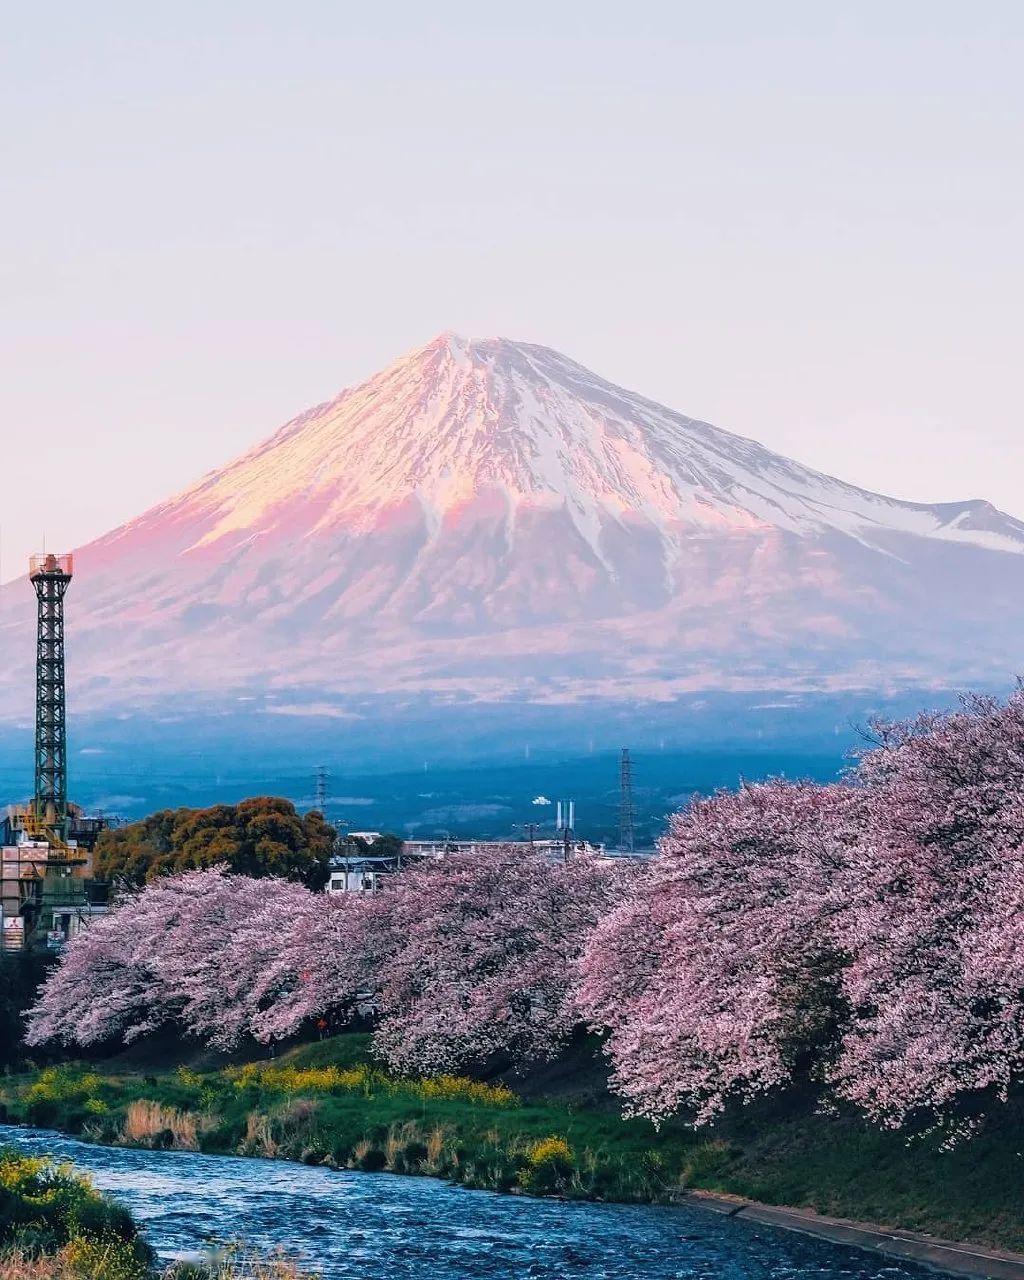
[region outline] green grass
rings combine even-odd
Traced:
[[[810,1098],[793,1096],[738,1110],[712,1129],[693,1130],[677,1119],[656,1130],[646,1121],[624,1119],[601,1086],[603,1067],[594,1043],[578,1044],[566,1058],[524,1078],[473,1082],[452,1078],[440,1085],[391,1077],[370,1063],[368,1036],[348,1034],[292,1049],[269,1062],[142,1071],[127,1061],[88,1067],[70,1065],[8,1080],[0,1088],[0,1105],[10,1118],[81,1134],[93,1140],[278,1157],[347,1168],[428,1174],[487,1189],[630,1201],[669,1201],[684,1188],[705,1189],[978,1243],[1024,1250],[1024,1110],[1015,1102],[973,1140],[951,1151],[871,1129],[853,1115],[821,1116]]]

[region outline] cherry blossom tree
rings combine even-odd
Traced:
[[[1024,1070],[1024,695],[1017,692],[1005,706],[984,698],[969,699],[958,713],[879,728],[879,745],[861,760],[858,773],[864,795],[863,832],[844,880],[850,904],[845,915],[846,946],[852,958],[842,981],[854,1018],[831,1076],[837,1094],[858,1104],[875,1120],[890,1127],[971,1127],[991,1100],[1003,1099]]]
[[[245,975],[237,987],[238,1026],[262,1042],[291,1037],[311,1021],[324,1019],[334,1028],[356,1015],[372,1012],[373,976],[367,963],[373,951],[370,941],[381,916],[378,898],[369,894],[306,895],[289,903],[285,913],[277,901],[269,901],[242,925],[227,954],[227,967]]]
[[[808,1077],[890,1128],[946,1127],[952,1140],[1024,1080],[1024,691],[1004,705],[975,697],[956,713],[883,727],[848,782],[823,786],[770,781],[697,801],[673,818],[654,865],[644,870],[583,857],[553,864],[521,846],[427,862],[392,877],[378,895],[318,895],[295,883],[233,875],[220,868],[161,878],[119,902],[68,946],[29,1017],[28,1043],[130,1041],[168,1023],[217,1046],[290,1036],[320,1017],[335,1026],[356,1012],[373,1016],[375,1050],[397,1070],[433,1073],[463,1068],[499,1054],[521,1061],[551,1056],[581,1021],[605,1031],[613,1084],[631,1112],[659,1119],[680,1109],[702,1124],[728,1105]]]
[[[502,1052],[519,1061],[548,1057],[582,1019],[577,1000],[577,962],[587,938],[603,914],[622,896],[629,871],[582,856],[556,865],[513,845],[493,852],[457,855],[413,868],[394,878],[380,894],[378,926],[368,968],[376,975],[375,1005],[378,1019],[374,1039],[376,1051],[397,1070],[435,1073],[457,1069]]]
[[[297,883],[232,875],[221,868],[162,878],[126,898],[69,945],[31,1014],[29,1040],[88,1044],[116,1038],[128,1042],[167,1023],[222,1049],[249,1035],[265,1041],[294,1034],[311,1019],[326,1017],[333,1026],[357,1012],[380,1014],[375,1040],[382,1055],[398,1068],[437,1071],[502,1050],[519,1056],[543,1056],[581,1019],[575,1003],[574,965],[588,933],[619,892],[624,873],[585,858],[554,866],[535,856],[508,848],[494,855],[455,857],[396,876],[385,892],[373,896],[312,894]]]
[[[152,937],[124,927],[129,917],[124,906],[96,920],[67,946],[55,968],[50,972],[27,1019],[26,1044],[37,1045],[56,1040],[68,1045],[90,1045],[118,1038],[127,1043],[162,1025],[171,1014],[164,1002],[164,989],[152,966],[154,946]]]
[[[839,878],[855,833],[859,796],[851,787],[772,782],[698,800],[673,819],[649,879],[598,926],[583,955],[581,1002],[594,1026],[608,1031],[606,1046],[613,1068],[610,1084],[626,1098],[629,1112],[659,1119],[683,1107],[699,1122],[708,1122],[732,1097],[745,1100],[790,1081],[794,1073],[816,1072],[834,1049],[845,1016],[840,981],[843,956],[834,921],[842,900]]]
[[[93,923],[70,943],[44,984],[38,1002],[29,1015],[28,1043],[37,1044],[53,1039],[82,1046],[119,1038],[126,1044],[168,1022],[178,1022],[186,1031],[221,1043],[229,1043],[241,1033],[240,1016],[244,1006],[239,997],[253,977],[253,966],[239,970],[236,957],[230,974],[224,960],[235,936],[248,920],[272,900],[312,897],[303,887],[281,881],[249,879],[217,868],[159,879],[138,893],[124,896],[110,912]]]

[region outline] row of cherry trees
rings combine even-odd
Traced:
[[[69,945],[29,1016],[29,1044],[57,1040],[73,1046],[131,1041],[170,1024],[219,1048],[232,1048],[247,1036],[265,1042],[290,1036],[320,1019],[335,1027],[357,1014],[372,1015],[376,1051],[398,1071],[437,1073],[484,1061],[498,1053],[523,1061],[551,1054],[582,1020],[577,973],[584,946],[599,922],[624,895],[635,869],[584,859],[555,864],[510,847],[485,856],[457,855],[396,874],[381,894],[318,895],[293,882],[237,876],[219,868],[159,879],[126,898]]]
[[[853,1103],[886,1128],[948,1128],[951,1141],[974,1126],[991,1103],[1004,1100],[1024,1074],[1024,693],[1003,704],[973,698],[956,714],[879,728],[877,742],[844,785],[816,786],[770,782],[701,801],[675,817],[651,876],[601,923],[584,955],[581,1003],[591,1022],[607,1028],[614,1083],[634,1112],[657,1119],[685,1105],[706,1121],[734,1098],[747,1099],[798,1079],[816,1079],[833,1099]]]
[[[889,1127],[970,1128],[993,1101],[1004,1099],[1024,1073],[1024,693],[1002,705],[976,698],[955,714],[884,728],[845,783],[823,786],[772,781],[699,800],[673,818],[659,857],[642,870],[581,859],[554,866],[510,848],[488,857],[456,857],[403,872],[376,896],[312,894],[298,885],[205,871],[153,882],[70,945],[31,1016],[30,1039],[84,1044],[136,1037],[170,1021],[217,1045],[286,1037],[321,1017],[336,1025],[358,1012],[372,1017],[377,1052],[398,1071],[437,1072],[473,1066],[498,1053],[523,1061],[551,1055],[581,1023],[604,1032],[614,1086],[632,1112],[658,1120],[680,1109],[704,1122],[730,1104],[804,1080]]]

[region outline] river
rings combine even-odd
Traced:
[[[344,1172],[277,1161],[93,1146],[52,1132],[0,1126],[0,1144],[69,1161],[132,1210],[158,1254],[167,1259],[195,1256],[209,1240],[239,1241],[268,1252],[282,1247],[326,1280],[467,1280],[471,1278],[561,1280],[902,1280],[924,1280],[925,1271],[848,1248],[694,1209],[563,1202],[470,1191],[427,1178]]]

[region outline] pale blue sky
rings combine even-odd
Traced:
[[[865,486],[924,501],[983,495],[1024,516],[1024,439],[1021,392],[1023,9],[1014,3],[902,3],[453,3],[41,3],[4,6],[0,38],[0,412],[4,577],[40,542],[73,546],[133,515],[264,436],[291,415],[445,329],[547,342],[614,380]],[[51,481],[41,482],[43,458],[57,465]]]

